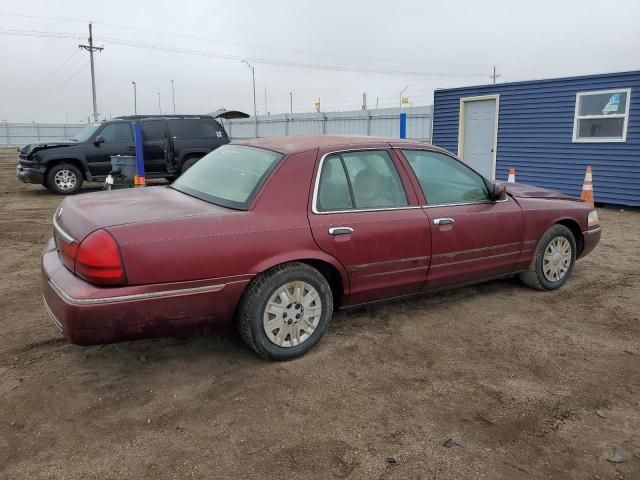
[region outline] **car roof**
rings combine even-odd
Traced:
[[[370,146],[379,146],[383,144],[388,144],[394,147],[405,148],[432,148],[435,150],[443,150],[428,143],[415,140],[405,140],[396,138],[364,136],[317,135],[315,136],[288,136],[261,138],[239,141],[234,141],[233,143],[268,149],[287,154],[301,152],[315,149],[328,147],[351,148],[366,148]]]

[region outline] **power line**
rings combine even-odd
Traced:
[[[350,55],[294,49],[282,47],[236,42],[214,39],[192,35],[173,33],[136,27],[104,22],[92,22],[96,25],[124,30],[141,32],[147,34],[153,34],[176,38],[180,38],[240,47],[257,48],[257,49],[278,51],[297,54],[332,57],[350,60],[362,60],[380,62],[385,62],[399,64],[422,64],[422,61],[396,59],[380,58],[365,56]],[[86,23],[86,21],[76,19],[30,15],[0,13],[0,16],[6,16],[71,22],[78,23]],[[486,64],[466,64],[461,66],[484,68]]]
[[[430,77],[474,78],[484,76],[480,73],[467,74],[450,72],[433,72],[398,70],[391,70],[371,68],[309,63],[273,59],[261,57],[247,57],[247,56],[184,48],[138,41],[127,40],[114,37],[100,36],[95,38],[110,44],[150,50],[163,51],[173,53],[240,61],[246,58],[254,63],[301,68],[373,74],[402,75]],[[78,35],[66,32],[54,32],[7,30],[0,30],[0,35],[7,35],[60,38],[84,38]]]
[[[273,59],[261,57],[248,57],[239,55],[169,46],[165,45],[138,41],[125,40],[114,37],[100,36],[99,39],[106,43],[123,46],[181,54],[240,61],[247,59],[255,63],[282,66],[301,68],[377,74],[419,76],[428,77],[482,77],[484,74],[464,74],[449,72],[433,72],[379,69],[362,67],[354,67],[324,64],[316,64]]]

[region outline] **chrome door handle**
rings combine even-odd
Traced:
[[[441,225],[454,224],[455,222],[456,221],[452,218],[444,217],[440,218],[435,218],[432,222],[436,225]]]
[[[332,227],[328,229],[328,233],[331,235],[339,235],[350,234],[354,232],[353,228],[344,226],[340,226],[342,227]]]

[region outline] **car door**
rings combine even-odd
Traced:
[[[429,264],[430,246],[429,225],[425,218],[406,172],[398,166],[392,154],[385,148],[343,151],[319,151],[319,161],[309,218],[314,239],[321,249],[341,262],[349,274],[350,293],[347,303],[356,304],[418,292],[424,284]]]
[[[143,141],[143,147],[145,170],[149,173],[162,173],[166,172],[165,159],[165,128],[163,119],[142,120],[141,125]]]
[[[522,249],[523,235],[523,215],[518,203],[508,196],[504,200],[490,201],[489,182],[461,161],[438,151],[402,149],[402,153],[418,181],[426,201],[424,209],[431,227],[431,263],[425,288],[433,289],[467,283],[511,273],[517,270],[517,262]]]
[[[90,170],[93,176],[106,176],[112,170],[110,157],[114,155],[135,155],[135,148],[131,123],[122,121],[106,124],[102,129],[98,130],[92,142],[89,146],[87,154]]]

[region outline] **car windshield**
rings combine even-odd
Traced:
[[[84,142],[90,139],[95,132],[102,124],[96,123],[94,124],[88,125],[73,136],[69,139],[76,142]]]
[[[227,207],[246,210],[269,173],[273,170],[283,155],[264,149],[240,145],[224,145],[206,155],[190,168],[172,184],[172,188],[187,194],[215,204]]]

